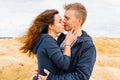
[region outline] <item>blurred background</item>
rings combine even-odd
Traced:
[[[86,6],[88,13],[87,19],[84,25],[83,24],[83,29],[87,31],[93,38],[93,41],[96,47],[97,53],[96,61],[90,80],[120,80],[120,29],[120,0],[0,0],[0,80],[31,80],[34,75],[37,65],[36,57],[32,58],[27,56],[27,55],[22,53],[19,49],[23,44],[24,38],[21,37],[24,35],[31,24],[35,17],[43,11],[47,9],[58,9],[60,12],[60,14],[62,17],[64,12],[63,7],[64,5],[69,3],[76,2],[80,2],[84,5]]]
[[[19,37],[24,35],[26,31],[29,27],[35,17],[39,14],[46,9],[52,9],[50,8],[56,9],[60,11],[61,16],[63,16],[64,11],[63,8],[64,5],[73,2],[80,2],[84,5],[86,6],[88,13],[87,19],[84,25],[83,24],[83,29],[87,31],[91,36],[96,37],[120,37],[120,33],[119,35],[120,29],[120,0],[53,0],[33,0],[0,0],[0,37]]]

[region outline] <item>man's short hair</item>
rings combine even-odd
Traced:
[[[86,19],[87,15],[87,11],[85,7],[85,6],[80,3],[76,3],[78,2],[74,3],[71,3],[64,6],[64,9],[67,10],[72,10],[76,11],[76,18],[82,18],[83,20],[83,21],[82,25]]]

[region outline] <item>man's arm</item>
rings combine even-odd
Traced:
[[[66,73],[61,75],[55,75],[50,73],[47,79],[48,80],[89,80],[90,77],[93,69],[94,64],[96,60],[96,50],[94,46],[92,46],[90,47],[86,49],[85,49],[80,58],[76,66],[75,65],[75,69],[70,73]]]

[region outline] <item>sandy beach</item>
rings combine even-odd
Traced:
[[[37,65],[36,58],[31,58],[24,54],[19,51],[19,49],[22,45],[21,41],[23,40],[18,38],[13,38],[11,39],[0,39],[0,80],[31,80],[33,75],[34,75],[34,71]],[[120,38],[113,38],[99,37],[95,37],[97,38],[93,38],[93,40],[97,50],[97,56],[95,65],[90,80],[120,80],[120,76],[119,78],[120,72]]]

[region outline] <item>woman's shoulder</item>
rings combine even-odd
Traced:
[[[48,34],[42,34],[41,33],[40,38],[39,40],[35,42],[33,51],[36,52],[39,47],[39,46],[43,46],[41,47],[44,48],[54,44],[54,46],[57,42],[53,37]]]
[[[44,41],[44,42],[48,42],[55,41],[56,43],[56,41],[53,37],[48,34],[41,34],[40,37],[40,39]]]

